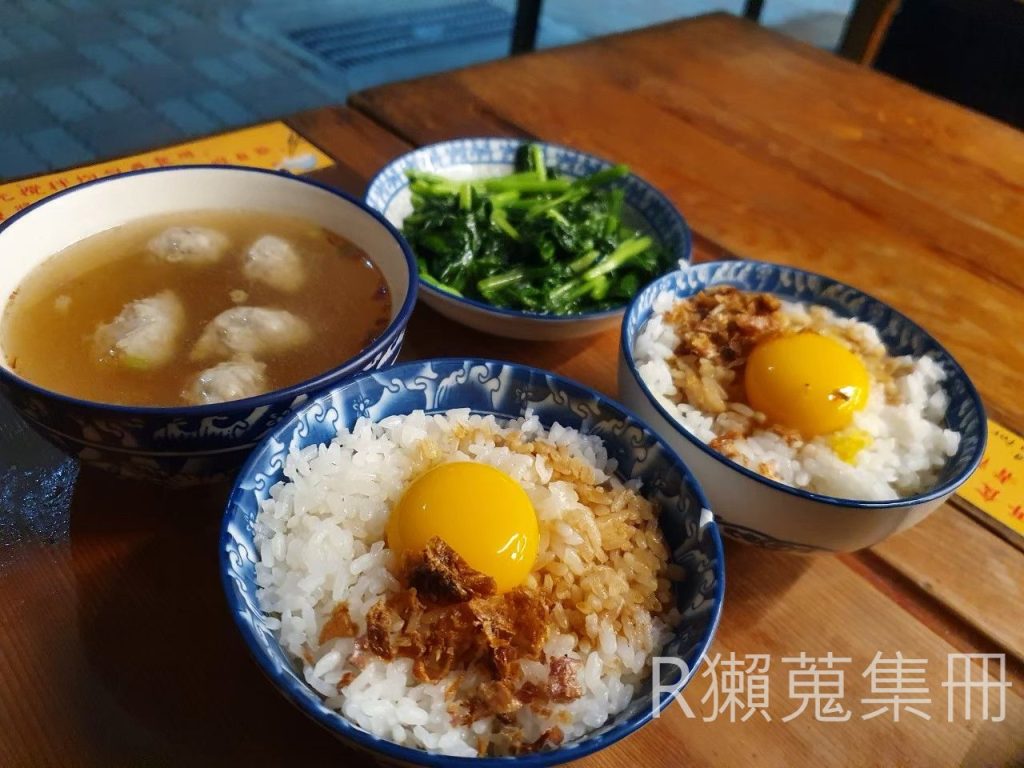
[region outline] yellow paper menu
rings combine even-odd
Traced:
[[[978,469],[959,490],[958,495],[975,507],[1019,535],[1024,536],[1024,438],[1007,428],[990,419],[988,423],[988,442],[984,456]]]
[[[332,159],[281,121],[276,121],[211,137],[183,143],[152,151],[92,165],[0,185],[0,221],[49,195],[84,182],[129,171],[165,166],[200,164],[230,164],[303,173],[333,165]]]

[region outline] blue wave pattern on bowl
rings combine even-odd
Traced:
[[[244,455],[263,437],[308,400],[308,394],[300,394],[289,400],[273,400],[273,393],[232,403],[218,404],[216,415],[210,415],[210,408],[185,407],[161,409],[163,413],[154,416],[143,410],[137,416],[126,417],[127,407],[88,403],[72,398],[63,398],[57,403],[51,396],[35,394],[31,389],[12,385],[0,376],[0,390],[18,409],[23,418],[65,452],[91,465],[128,477],[183,486],[227,480],[235,473]],[[340,371],[332,372],[330,379],[391,366],[399,354],[404,336],[404,326],[395,325],[385,339],[378,339],[373,345],[384,343],[372,356]]]
[[[365,198],[367,205],[386,215],[394,200],[410,183],[404,172],[410,169],[425,170],[442,174],[448,169],[462,165],[495,165],[495,175],[503,172],[514,163],[516,152],[527,140],[504,138],[465,138],[426,146],[402,156],[381,170],[369,183]],[[626,207],[640,218],[639,228],[656,235],[661,245],[677,259],[690,260],[691,240],[689,230],[680,213],[661,192],[633,174],[616,183],[624,188]],[[610,167],[613,163],[598,157],[556,144],[536,142],[543,147],[546,163],[563,175],[576,178]]]
[[[744,290],[772,293],[789,301],[827,306],[841,316],[855,318],[876,328],[890,355],[930,356],[940,364],[948,375],[943,385],[950,401],[946,416],[948,428],[960,432],[961,440],[958,450],[941,472],[935,487],[909,499],[937,495],[937,490],[956,481],[974,469],[983,451],[987,429],[983,410],[977,393],[960,366],[940,344],[908,318],[882,302],[854,288],[822,275],[786,266],[754,261],[731,261],[700,264],[666,275],[651,283],[636,296],[625,318],[622,331],[622,343],[632,366],[632,349],[637,337],[653,313],[653,304],[658,295],[667,291],[682,299],[714,285],[731,285]],[[790,492],[808,493],[764,479]],[[680,432],[690,435],[680,424]],[[690,436],[694,442],[703,445],[697,438]]]
[[[730,538],[750,544],[777,551],[784,551],[798,553],[829,552],[834,551],[810,545],[785,540],[770,536],[760,531],[721,519],[715,518],[722,533]]]
[[[225,514],[221,538],[222,574],[229,607],[257,661],[285,695],[318,722],[363,749],[405,764],[438,765],[461,762],[476,766],[505,765],[511,758],[450,758],[400,746],[376,738],[324,706],[282,650],[258,606],[254,567],[258,554],[252,538],[260,501],[267,499],[272,486],[281,480],[288,451],[330,441],[340,429],[349,428],[362,416],[375,421],[421,409],[432,413],[460,407],[502,418],[519,417],[531,409],[547,427],[555,422],[601,436],[623,479],[641,479],[643,494],[660,506],[662,528],[674,560],[687,574],[676,587],[677,603],[684,619],[661,654],[685,660],[688,675],[668,664],[659,684],[676,689],[686,685],[708,648],[720,615],[724,586],[721,540],[697,483],[670,449],[641,423],[597,393],[571,381],[525,366],[482,360],[436,360],[410,363],[356,378],[309,403],[256,450],[239,475]],[[557,749],[515,759],[518,765],[550,765],[576,759],[604,747],[635,730],[652,717],[651,685],[649,681],[624,712],[580,739]],[[659,709],[670,703],[670,692],[660,697]]]

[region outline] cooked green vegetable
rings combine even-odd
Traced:
[[[408,170],[414,211],[403,222],[403,232],[415,251],[423,281],[435,288],[502,307],[552,314],[568,314],[612,308],[624,304],[647,282],[669,267],[670,256],[651,238],[623,223],[623,189],[613,183],[629,174],[629,168],[620,164],[577,179],[562,178],[544,164],[540,146],[526,143],[517,153],[515,172],[502,177],[460,182],[422,171]]]

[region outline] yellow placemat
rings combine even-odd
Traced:
[[[334,165],[330,158],[284,123],[277,121],[106,162],[0,185],[0,221],[46,196],[87,181],[128,171],[172,165],[211,164],[230,164],[303,173]]]
[[[973,506],[1020,536],[1024,536],[1024,438],[1007,428],[990,419],[988,423],[988,444],[980,466],[959,491],[959,495]]]

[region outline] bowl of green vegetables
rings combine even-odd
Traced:
[[[623,166],[564,146],[506,138],[465,138],[428,145],[396,158],[371,180],[364,200],[401,230],[417,258],[422,300],[440,313],[460,323],[491,334],[530,340],[552,340],[584,336],[618,325],[631,298],[650,281],[690,260],[691,236],[683,216],[661,192]]]

